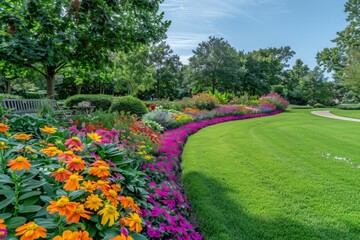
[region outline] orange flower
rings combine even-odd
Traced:
[[[87,181],[83,181],[83,187],[80,188],[84,190],[87,192],[92,193],[96,190],[96,183],[89,180]]]
[[[75,151],[81,151],[85,148],[84,147],[79,138],[77,137],[72,137],[72,138],[65,141],[65,146],[69,148],[70,150]]]
[[[55,240],[91,240],[93,239],[89,237],[89,233],[86,231],[79,231],[73,232],[69,230],[65,230],[62,235],[63,236],[59,236],[59,235],[52,239]]]
[[[138,213],[140,212],[140,208],[139,208],[138,204],[135,204],[134,199],[132,197],[126,196],[128,197],[120,196],[119,198],[122,206],[126,209],[131,209],[136,212]]]
[[[88,133],[87,136],[91,139],[96,142],[100,142],[102,137],[103,136],[101,136],[96,133],[92,132],[93,133]]]
[[[3,123],[0,123],[0,132],[7,132],[9,128],[9,126]]]
[[[79,181],[83,179],[83,177],[77,172],[73,174],[65,181],[64,189],[68,191],[69,190],[74,191],[80,189],[80,186]]]
[[[62,196],[59,200],[55,201],[51,201],[49,206],[47,208],[47,212],[48,210],[50,214],[55,214],[53,213],[57,212],[61,215],[67,215],[72,214],[75,210],[77,206],[77,203],[73,202],[70,202],[69,198],[66,196]]]
[[[141,227],[142,220],[137,213],[130,213],[129,215],[131,216],[127,217],[126,216],[127,223],[130,228],[130,230],[134,231],[138,233],[142,230],[142,225]]]
[[[47,134],[52,134],[57,132],[57,129],[52,127],[46,126],[42,127],[44,128],[40,128],[40,130]]]
[[[97,167],[90,167],[88,171],[89,174],[92,175],[96,176],[100,178],[105,178],[111,175],[110,171],[109,173],[110,168],[109,165],[108,166],[105,162],[106,165],[101,165]],[[92,163],[91,165],[93,165]]]
[[[67,160],[71,160],[74,156],[76,156],[73,152],[69,150],[70,151],[65,151],[58,154],[58,157],[59,161]]]
[[[109,239],[111,240],[132,240],[134,239],[130,236],[126,236],[122,234],[117,236],[114,238]]]
[[[122,188],[121,187],[119,184],[112,184],[111,187],[112,189],[118,192],[120,192]]]
[[[29,170],[31,166],[31,165],[28,160],[29,159],[21,156],[18,156],[18,157],[9,161],[8,166],[9,166],[11,170],[22,170],[24,169]]]
[[[118,199],[118,195],[116,191],[112,189],[108,190],[107,194],[104,195],[106,196],[107,200],[111,201],[112,204],[116,207],[119,203]]]
[[[84,170],[86,166],[86,162],[79,156],[76,156],[75,154],[75,156],[68,160],[63,161],[67,164],[67,168],[74,171],[80,171]]]
[[[102,200],[98,195],[92,194],[86,198],[86,202],[84,204],[85,208],[86,208],[97,211],[99,208],[103,206]]]
[[[32,135],[31,134],[19,133],[21,134],[17,134],[13,136],[15,139],[20,140],[28,140],[32,138]]]
[[[66,220],[67,222],[78,223],[80,219],[80,217],[85,218],[89,220],[91,218],[89,214],[93,214],[91,213],[93,212],[87,211],[84,209],[84,205],[78,203],[78,204],[75,210],[71,215],[67,215]]]
[[[61,167],[61,168],[58,169],[54,172],[50,174],[51,176],[55,177],[55,180],[62,182],[63,182],[68,179],[69,179],[69,178],[72,174],[73,173],[68,170],[65,170],[67,169]]]
[[[5,229],[6,229],[6,225],[3,223],[6,222],[2,219],[0,219],[0,228]]]
[[[17,228],[16,228],[15,232],[16,232],[15,236],[21,236],[20,240],[32,240],[40,238],[45,238],[46,236],[46,229],[38,225],[34,222],[29,222]]]
[[[55,155],[60,153],[63,152],[56,147],[47,147],[49,148],[42,149],[39,151],[51,157],[55,156]]]
[[[102,180],[98,180],[96,183],[97,187],[96,185],[96,188],[101,190],[104,194],[107,194],[108,192],[108,188],[109,190],[110,186],[108,182]]]

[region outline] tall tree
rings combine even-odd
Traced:
[[[329,72],[333,72],[333,78],[335,79],[346,80],[347,74],[343,74],[347,67],[348,74],[351,68],[353,71],[356,67],[356,63],[354,67],[348,67],[353,64],[354,54],[360,51],[360,33],[359,29],[360,25],[360,0],[348,0],[345,5],[345,11],[347,14],[346,20],[348,24],[343,31],[337,32],[337,37],[331,41],[337,45],[332,48],[324,48],[321,52],[317,53],[317,63]],[[354,83],[353,87],[356,88],[356,84],[359,85],[356,81],[352,81],[348,82]]]
[[[226,41],[222,38],[218,38],[210,36],[208,41],[204,41],[193,51],[194,55],[189,59],[190,75],[193,80],[193,82],[198,90],[204,90],[209,87],[213,94],[216,89],[223,91],[232,90],[225,87],[230,85],[230,83],[236,80],[238,71],[240,67],[236,50]]]
[[[55,75],[66,66],[73,64],[86,64],[94,68],[98,68],[108,61],[109,51],[127,50],[138,44],[143,44],[162,39],[169,25],[168,21],[162,22],[163,13],[159,14],[159,4],[164,0],[134,0],[130,1],[116,0],[2,0],[0,4],[0,60],[4,60],[33,69],[43,75],[47,82],[47,94],[49,98],[54,96]]]

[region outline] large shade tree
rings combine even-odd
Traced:
[[[0,60],[6,60],[11,63],[31,68],[44,76],[47,82],[47,97],[54,97],[54,90],[55,76],[60,70],[69,65],[85,65],[98,68],[107,62],[109,55],[109,51],[126,51],[135,45],[162,40],[170,23],[163,20],[163,13],[159,13],[159,4],[164,0],[1,0],[0,5]]]

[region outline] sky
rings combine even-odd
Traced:
[[[188,63],[188,58],[192,56],[192,52],[203,41],[207,41],[210,35],[223,38],[239,51],[249,52],[263,48],[289,46],[296,53],[290,63],[294,63],[296,59],[300,59],[311,68],[316,66],[316,53],[321,51],[325,48],[335,46],[331,40],[337,37],[336,33],[344,29],[347,25],[344,9],[345,0],[166,0],[161,4],[161,9],[165,14],[165,19],[173,21],[167,33],[168,37],[167,42],[184,63]]]

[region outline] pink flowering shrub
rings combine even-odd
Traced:
[[[260,101],[262,99],[266,99],[268,100],[276,106],[276,110],[285,110],[289,104],[289,102],[281,97],[278,93],[271,93],[260,97]]]

